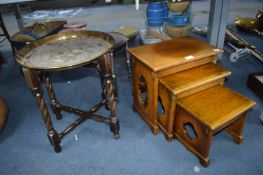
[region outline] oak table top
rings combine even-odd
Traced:
[[[214,56],[218,54],[223,52],[222,50],[215,47],[203,41],[189,37],[185,37],[181,38],[173,39],[149,45],[144,45],[139,47],[133,48],[129,48],[128,51],[131,55],[135,57],[155,72],[170,68],[178,65],[204,58],[205,57]]]
[[[226,123],[228,123],[235,119],[239,115],[246,111],[255,105],[255,103],[247,98],[233,91],[228,88],[221,85],[216,86],[199,92],[185,98],[178,100],[178,104],[203,123],[209,128],[214,131],[221,127]]]
[[[199,86],[222,78],[230,75],[232,73],[231,72],[213,63],[209,63],[204,65],[203,65],[186,70],[176,73],[162,77],[159,79],[160,83],[164,85],[167,88],[175,95],[181,93]]]

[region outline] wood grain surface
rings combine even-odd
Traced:
[[[162,70],[166,69],[182,64],[194,61],[202,58],[211,56],[216,55],[222,52],[222,50],[214,47],[203,41],[196,39],[188,37],[182,37],[184,38],[173,39],[165,41],[150,45],[146,45],[138,47],[128,49],[129,53],[134,56],[141,61],[150,68],[156,72]]]
[[[226,70],[223,68],[213,63],[209,63],[207,64],[183,71],[170,75],[163,77],[162,76],[159,80],[161,84],[162,84],[168,89],[175,95],[197,87],[201,85],[209,83],[216,80],[221,79],[231,74],[230,71]]]
[[[4,127],[7,119],[8,109],[8,108],[3,98],[1,96],[0,98],[0,132]]]
[[[216,86],[194,94],[185,98],[178,100],[178,104],[202,123],[207,127],[213,131],[219,130],[226,126],[234,120],[241,114],[249,109],[255,105],[255,102],[252,101],[231,90],[228,88],[221,85]]]

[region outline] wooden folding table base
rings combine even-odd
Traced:
[[[114,138],[118,139],[120,137],[119,132],[119,121],[117,116],[116,107],[117,103],[114,91],[115,90],[112,76],[112,65],[109,53],[104,55],[99,58],[98,68],[99,68],[101,76],[101,81],[103,89],[101,102],[93,106],[89,111],[85,111],[67,106],[63,105],[58,102],[56,98],[55,93],[52,87],[51,81],[47,73],[48,72],[33,69],[25,68],[22,69],[25,76],[26,81],[34,96],[37,102],[44,121],[46,127],[48,132],[47,134],[51,144],[54,148],[55,152],[60,152],[62,149],[60,143],[64,136],[70,132],[86,120],[89,119],[108,124],[110,126],[110,130],[113,134]],[[62,119],[61,111],[72,113],[80,116],[77,120],[68,126],[63,132],[59,133],[54,129],[47,107],[40,89],[41,83],[45,85],[51,102],[50,103],[53,112],[58,120]],[[103,106],[107,107],[111,113],[108,118],[95,113]]]

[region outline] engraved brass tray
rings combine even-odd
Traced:
[[[75,31],[73,32],[60,33],[58,34],[49,36],[31,43],[18,51],[16,55],[16,61],[22,66],[28,68],[42,70],[60,70],[69,69],[82,66],[87,64],[93,61],[97,58],[103,55],[111,50],[115,42],[113,37],[107,33],[95,31]]]

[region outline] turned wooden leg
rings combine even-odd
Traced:
[[[105,87],[104,83],[105,85],[104,80],[104,76],[100,67],[100,65],[99,63],[97,67],[99,71],[101,85],[102,91],[101,96],[104,102],[106,101],[106,92]],[[108,105],[109,104],[105,103],[105,109],[110,110]]]
[[[114,54],[112,50],[110,53],[110,57],[112,68],[112,72],[111,70],[112,74],[112,78],[113,82],[112,80],[114,90],[114,94],[116,98],[116,100],[118,100],[118,96],[117,85],[117,81],[114,69],[113,58],[113,56]]]
[[[119,132],[120,127],[119,126],[119,122],[116,109],[117,105],[116,97],[114,91],[115,90],[112,75],[113,75],[112,62],[111,58],[110,53],[107,53],[100,58],[99,66],[103,79],[103,87],[105,94],[107,106],[109,107],[110,113],[110,119],[109,123],[110,129],[116,139],[117,139],[120,137]]]
[[[61,112],[61,108],[59,102],[57,101],[55,93],[52,86],[51,80],[47,73],[45,72],[41,72],[41,79],[45,85],[46,89],[47,89],[48,95],[51,101],[51,108],[53,112],[56,116],[57,120],[61,120],[62,118]]]
[[[132,81],[132,72],[131,61],[130,54],[128,52],[128,39],[126,39],[126,61],[128,73],[128,77],[130,84],[134,83]]]
[[[0,65],[2,65],[5,61],[3,54],[0,52]]]
[[[233,139],[237,144],[238,144],[242,143],[243,139],[242,131],[243,131],[244,126],[247,116],[247,112],[246,112],[242,114],[241,113],[241,117],[230,125],[231,126],[228,126],[225,130]]]
[[[55,129],[53,127],[51,119],[44,100],[42,96],[42,94],[40,90],[40,81],[38,73],[34,70],[26,68],[22,68],[26,81],[34,96],[36,100],[40,110],[43,120],[48,131],[47,135],[49,139],[50,142],[54,148],[55,152],[59,153],[62,149],[60,145],[60,141],[59,136]]]
[[[113,55],[113,51],[110,52],[110,57],[107,59],[110,59],[112,67],[111,70],[111,74],[114,91],[114,93],[116,100],[118,100],[117,97],[118,97],[117,88],[117,84],[116,75],[114,74]],[[101,65],[99,64],[98,63],[97,67],[99,71],[101,84],[102,88],[102,95],[101,93],[102,99],[104,99],[106,102],[106,91],[105,87],[104,78],[103,70],[101,70]],[[109,109],[108,103],[105,103],[105,107],[108,111]]]

